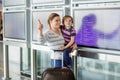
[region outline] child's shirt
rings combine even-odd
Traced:
[[[60,28],[65,41],[65,45],[66,45],[70,42],[71,38],[71,37],[75,37],[76,35],[76,31],[72,26],[68,29],[64,28],[66,27],[61,25]],[[75,42],[71,45],[72,48],[73,46],[75,43]]]

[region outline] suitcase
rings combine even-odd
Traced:
[[[48,68],[42,73],[41,80],[75,80],[75,77],[73,71],[67,68]]]
[[[62,54],[60,54],[62,55],[56,55],[60,57],[61,56],[62,60],[61,61],[61,67],[63,67],[63,50],[53,50],[53,52],[54,54],[58,54],[59,52],[61,53],[62,51]],[[59,67],[57,66],[56,65],[56,60],[60,60],[55,58],[57,56],[55,55],[53,55],[55,59],[53,59],[53,66],[51,67]],[[57,51],[58,53],[56,53]]]

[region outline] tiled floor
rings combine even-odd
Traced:
[[[3,54],[2,51],[3,53],[2,49],[3,51],[2,47],[0,47],[0,80],[2,80],[3,74]],[[0,42],[0,46],[2,45]]]
[[[10,76],[11,80],[30,80],[30,78],[23,76],[17,74],[13,72],[10,72]],[[0,67],[0,80],[2,80],[3,76],[4,72],[3,74],[3,69],[4,68]],[[1,63],[0,62],[0,64],[1,64]]]
[[[10,76],[11,80],[31,80],[31,79],[27,77],[14,74],[11,74]],[[2,80],[3,76],[3,71],[0,70],[0,80]]]
[[[2,80],[3,75],[3,71],[0,70],[0,80]]]
[[[10,75],[11,80],[30,80],[30,78],[19,75],[14,72],[16,71],[12,71],[11,70]],[[0,53],[0,80],[2,80],[3,76],[4,78],[3,67],[3,55],[4,54]],[[10,63],[10,65],[12,65],[12,69],[14,67],[16,70],[15,66],[16,67],[19,65],[16,66],[16,64]],[[1,52],[1,51],[0,50],[0,52]],[[10,68],[11,68],[11,67],[10,67]]]

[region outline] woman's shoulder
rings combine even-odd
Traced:
[[[43,33],[48,33],[52,31],[48,29],[46,29],[46,31],[45,29]]]
[[[46,30],[44,34],[50,36],[48,35],[53,35],[53,32],[50,30]]]

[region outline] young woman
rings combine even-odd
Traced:
[[[63,47],[64,45],[64,39],[61,32],[60,27],[60,22],[61,24],[60,17],[59,15],[55,13],[51,13],[48,18],[49,29],[43,34],[42,29],[43,31],[43,26],[40,21],[39,19],[38,22],[38,26],[40,38],[40,42],[43,43],[47,43],[48,46],[52,51],[53,49],[53,53],[51,53],[51,67],[62,67],[62,59],[63,55],[62,57],[63,52],[64,51],[60,49],[62,45]]]

